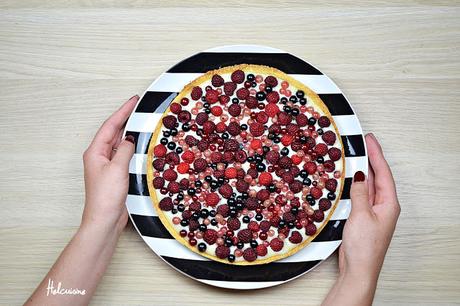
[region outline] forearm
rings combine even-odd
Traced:
[[[26,303],[26,305],[87,305],[95,291],[97,286],[105,271],[109,263],[115,248],[120,233],[111,231],[110,227],[98,226],[90,224],[86,224],[81,226],[71,241],[63,251],[49,272]],[[63,294],[57,293],[59,284],[61,282],[61,289],[77,289],[81,293],[67,294]]]

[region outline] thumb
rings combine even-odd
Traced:
[[[351,214],[362,211],[370,211],[368,196],[368,184],[364,174],[362,171],[357,171],[354,176],[353,181],[350,192],[351,200],[352,205]]]
[[[112,159],[112,163],[116,164],[121,167],[126,168],[126,173],[129,169],[129,163],[135,151],[134,138],[132,135],[127,135],[124,140],[121,141],[113,158]]]

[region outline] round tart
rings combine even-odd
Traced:
[[[162,222],[174,238],[194,252],[211,259],[228,264],[243,265],[265,264],[292,255],[308,245],[318,234],[330,218],[340,198],[345,170],[343,147],[338,130],[326,106],[312,90],[281,71],[267,66],[242,64],[209,71],[188,84],[171,103],[154,132],[149,146],[147,168],[148,186],[152,200]]]

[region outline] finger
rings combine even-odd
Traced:
[[[132,135],[128,135],[120,144],[118,147],[116,152],[111,162],[121,167],[124,171],[128,172],[129,170],[129,163],[134,153],[135,149],[134,142],[134,138]]]
[[[351,186],[350,194],[352,206],[351,211],[351,215],[356,213],[365,211],[370,212],[371,210],[369,203],[369,197],[368,190],[367,181],[363,172],[357,171],[354,176],[353,182]]]
[[[112,142],[121,128],[122,128],[129,116],[133,110],[139,98],[140,97],[136,95],[131,98],[125,103],[114,113],[105,121],[96,134],[90,146],[94,150],[98,153],[103,155],[109,159],[111,153],[112,147]]]
[[[368,187],[369,193],[368,191],[369,197],[369,204],[372,206],[374,204],[375,200],[375,185],[374,179],[375,175],[371,165],[369,163],[368,168],[368,177],[367,179],[368,183]]]
[[[368,133],[365,138],[368,151],[368,155],[370,163],[374,172],[375,200],[375,204],[386,202],[395,202],[397,199],[395,185],[391,170],[384,157],[383,152],[380,145],[375,137],[372,133]]]
[[[112,159],[115,154],[116,150],[121,142],[122,141],[123,131],[124,133],[124,128],[121,128],[118,133],[116,137],[114,139],[112,144],[112,148],[110,160],[112,160]]]

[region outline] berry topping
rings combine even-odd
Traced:
[[[305,231],[306,235],[311,236],[315,234],[317,230],[316,225],[312,223],[309,223],[306,227]]]
[[[267,76],[265,79],[265,83],[270,86],[272,87],[276,87],[278,84],[278,83],[277,79],[273,76]]]
[[[259,184],[266,186],[269,186],[271,183],[273,179],[271,174],[267,172],[264,172],[259,175]]]
[[[289,241],[294,244],[298,244],[298,243],[302,242],[303,238],[299,231],[293,231],[291,234],[290,238],[289,236]]]
[[[177,122],[177,118],[175,116],[171,115],[166,115],[168,116],[163,117],[162,121],[164,126],[169,129],[174,129]]]
[[[273,251],[278,252],[283,248],[284,244],[284,243],[281,239],[277,238],[273,238],[270,243],[270,247],[271,247]]]
[[[251,262],[256,260],[257,259],[257,255],[256,251],[252,248],[247,248],[243,253],[243,257],[246,261]]]
[[[242,70],[235,70],[231,75],[231,80],[234,82],[239,84],[244,82],[245,74]]]
[[[257,255],[262,257],[266,255],[267,255],[268,251],[266,246],[263,244],[261,244],[256,247],[256,251]]]
[[[252,231],[249,229],[242,229],[244,230],[240,230],[237,235],[239,240],[244,243],[249,243],[252,239]]]
[[[216,256],[221,259],[223,259],[227,258],[230,254],[230,249],[226,246],[222,245],[218,245],[215,251]]]
[[[160,209],[164,211],[170,211],[173,207],[173,203],[171,199],[172,198],[162,198],[164,199],[160,200],[159,205]]]
[[[237,86],[235,83],[231,82],[227,82],[225,83],[224,84],[224,91],[227,96],[231,96],[233,95],[235,90],[236,90]]]
[[[220,75],[216,74],[212,76],[212,78],[211,82],[214,87],[219,87],[223,85],[224,84],[224,80]]]
[[[191,98],[196,101],[200,99],[203,93],[202,89],[200,87],[196,86],[192,89],[191,96]]]
[[[256,122],[255,122],[251,124],[249,128],[251,133],[254,137],[258,137],[264,134],[264,128],[263,124]]]
[[[329,127],[331,123],[329,118],[325,116],[321,116],[318,120],[318,125],[322,128]]]
[[[228,230],[229,229],[234,231],[237,230],[241,227],[241,223],[239,219],[235,218],[228,218],[227,223]]]
[[[336,136],[334,132],[332,131],[326,131],[322,136],[323,141],[327,144],[329,145],[333,145],[334,144],[336,140]]]
[[[220,199],[218,195],[219,194],[213,193],[209,193],[206,197],[206,204],[209,206],[215,206],[219,203]]]
[[[211,245],[215,243],[218,237],[217,233],[218,232],[213,229],[208,229],[204,232],[203,239],[207,244]]]

